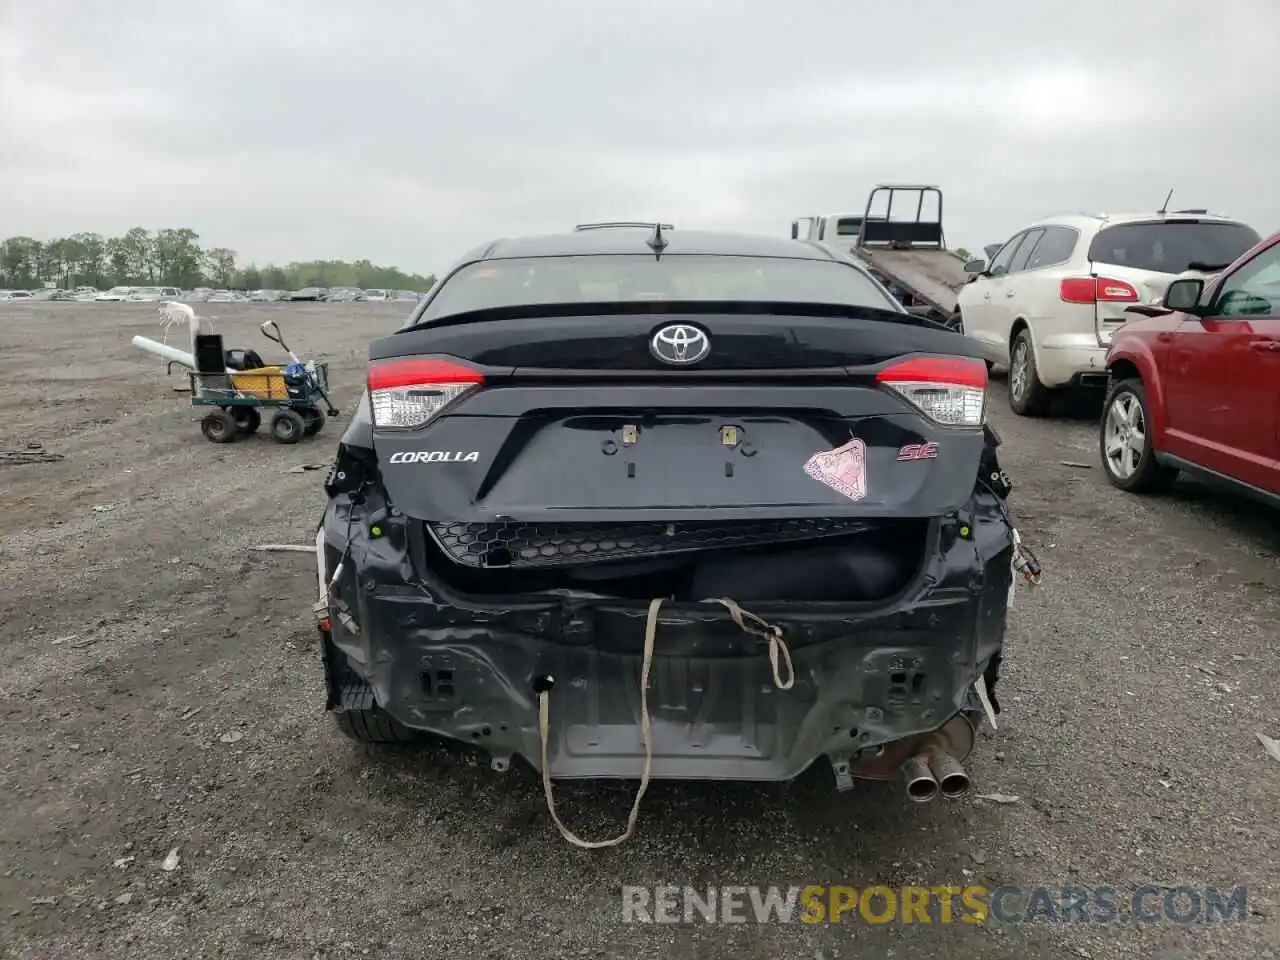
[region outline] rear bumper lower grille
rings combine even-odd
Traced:
[[[471,568],[543,567],[652,557],[684,552],[818,539],[861,532],[878,527],[875,522],[856,518],[817,518],[764,521],[711,522],[701,521],[672,523],[644,522],[613,524],[568,523],[426,523],[431,538],[452,561]]]

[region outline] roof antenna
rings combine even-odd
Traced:
[[[668,243],[662,232],[662,224],[659,222],[654,224],[654,233],[647,239],[646,243],[655,254],[655,258],[659,260]]]
[[[1158,215],[1163,216],[1167,214],[1169,204],[1175,189],[1171,188],[1161,208],[1157,211]]]

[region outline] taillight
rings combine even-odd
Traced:
[[[878,382],[893,389],[915,406],[926,416],[940,424],[955,426],[981,426],[984,421],[985,393],[988,382],[986,364],[981,360],[951,357],[914,357],[893,364],[878,372],[876,378]]]
[[[1092,304],[1098,302],[1136,302],[1140,299],[1136,288],[1126,281],[1104,277],[1077,277],[1063,279],[1060,283],[1060,298],[1063,302],[1078,304]]]
[[[422,427],[446,407],[484,385],[483,374],[458,361],[440,358],[411,357],[375,361],[371,363],[367,378],[373,422],[377,428],[414,429]]]

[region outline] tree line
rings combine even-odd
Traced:
[[[81,233],[45,241],[19,235],[0,242],[0,289],[36,289],[51,283],[66,290],[85,285],[105,290],[113,286],[172,286],[184,289],[206,286],[222,289],[296,289],[309,286],[405,289],[424,293],[435,278],[363,261],[322,260],[290,263],[284,266],[250,263],[240,266],[236,251],[221,247],[202,247],[198,233],[188,228],[149,230],[137,226],[121,236],[105,236],[95,233]]]

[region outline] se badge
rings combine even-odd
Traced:
[[[908,461],[926,459],[933,459],[937,457],[937,443],[928,442],[921,444],[908,444],[901,447],[898,454],[897,461]]]

